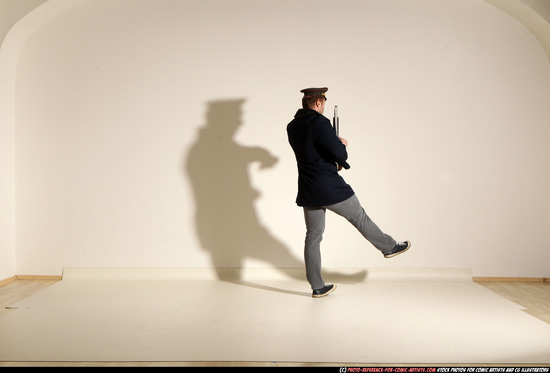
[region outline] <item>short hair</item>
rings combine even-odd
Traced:
[[[318,100],[322,100],[326,101],[326,97],[318,95],[304,95],[302,99],[302,107],[305,109],[310,109],[315,105]]]

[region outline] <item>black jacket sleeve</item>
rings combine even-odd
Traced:
[[[337,136],[330,122],[327,118],[320,116],[316,124],[314,140],[320,154],[328,163],[335,163],[346,169],[351,168],[347,161],[348,156],[346,147]]]

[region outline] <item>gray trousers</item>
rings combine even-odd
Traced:
[[[362,207],[356,195],[342,202],[327,206],[317,207],[303,207],[306,226],[306,233],[304,253],[306,273],[307,279],[313,290],[322,288],[326,285],[321,274],[321,260],[320,245],[325,227],[325,214],[327,209],[345,218],[376,248],[383,253],[391,251],[396,246],[396,241],[390,236],[382,232],[376,224],[371,220]]]

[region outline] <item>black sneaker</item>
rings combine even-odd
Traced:
[[[394,248],[389,252],[384,254],[385,259],[386,258],[391,258],[403,253],[408,250],[411,246],[411,245],[410,241],[406,241],[402,242],[398,242]]]
[[[319,298],[324,297],[328,295],[333,292],[336,288],[336,285],[330,284],[332,285],[327,285],[320,289],[314,290],[313,289],[312,297],[315,298]]]

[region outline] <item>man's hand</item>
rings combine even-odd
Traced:
[[[346,148],[348,145],[348,141],[346,139],[339,137],[340,140],[344,145]],[[344,167],[338,164],[337,165],[337,171],[341,171],[343,168]]]

